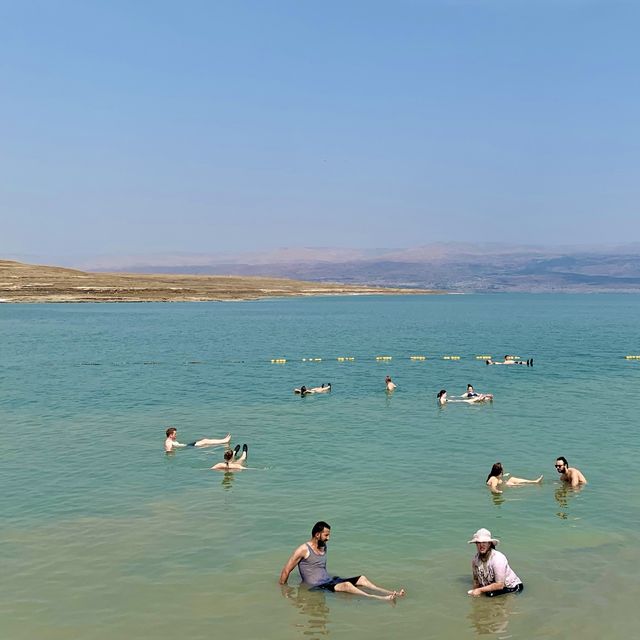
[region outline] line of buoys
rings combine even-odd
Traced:
[[[460,360],[461,358],[461,356],[453,355],[446,355],[441,358],[444,360]]]
[[[337,361],[340,362],[350,362],[355,361],[355,357],[337,357]]]
[[[288,359],[284,358],[277,358],[275,359],[271,359],[271,363],[282,364],[286,363]]]
[[[626,354],[625,359],[632,360],[640,360],[640,355],[627,355]]]
[[[410,355],[410,360],[415,361],[424,361],[428,358],[426,356],[422,355],[412,355],[411,357]]]
[[[505,360],[521,360],[521,357],[516,355],[507,355],[506,357],[505,355]]]
[[[302,358],[302,361],[305,362],[321,362],[322,360],[322,358]]]
[[[485,360],[492,359],[492,356],[490,355],[477,355],[476,354],[475,359],[480,360]]]
[[[376,356],[376,361],[388,361],[392,360],[392,356]]]

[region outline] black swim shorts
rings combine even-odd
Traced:
[[[335,576],[329,581],[315,586],[310,589],[313,590],[327,590],[335,593],[335,588],[337,584],[348,582],[355,586],[361,576],[357,576],[345,579]]]
[[[193,441],[195,442],[188,443],[187,446],[191,447],[195,447],[195,446],[197,442],[198,441]]]
[[[518,593],[522,592],[524,587],[522,582],[514,587],[508,588],[503,588],[503,589],[491,592],[487,592],[485,595],[488,597],[492,597],[510,593]]]

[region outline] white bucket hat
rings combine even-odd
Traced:
[[[493,538],[491,533],[488,529],[482,528],[475,532],[471,540],[468,541],[469,544],[479,542],[491,542],[497,545],[499,543],[499,539]]]

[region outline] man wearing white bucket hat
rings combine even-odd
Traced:
[[[484,595],[491,597],[508,593],[519,592],[523,591],[523,583],[511,568],[505,555],[495,549],[500,540],[492,538],[491,531],[482,528],[476,531],[469,543],[475,543],[477,552],[472,561],[472,568],[474,588],[468,591],[468,595],[477,596]]]

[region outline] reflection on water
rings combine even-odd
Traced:
[[[327,628],[330,610],[326,603],[326,593],[320,590],[312,591],[303,586],[293,587],[284,584],[281,589],[283,596],[289,600],[299,611],[304,620],[296,625],[305,637],[315,638],[329,635],[329,629]]]
[[[235,474],[232,472],[225,472],[224,471],[223,476],[221,483],[222,487],[226,490],[232,489],[232,485],[235,478]]]
[[[513,613],[514,602],[517,596],[513,595],[508,595],[496,598],[488,598],[484,597],[470,598],[471,602],[471,610],[467,616],[478,635],[499,634],[504,634],[509,624],[509,616]]]
[[[502,493],[498,494],[492,493],[491,491],[491,497],[494,504],[496,506],[500,507],[505,501],[504,495]]]
[[[560,511],[556,512],[557,516],[562,519],[568,519],[569,513],[568,514],[569,501],[581,491],[582,487],[579,485],[574,487],[562,481],[555,490],[554,495],[556,501],[560,507]]]

